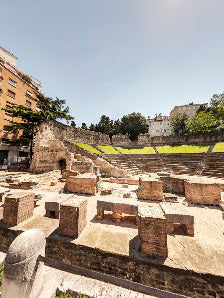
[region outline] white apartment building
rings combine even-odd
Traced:
[[[169,117],[167,116],[162,116],[161,113],[157,115],[153,118],[148,117],[149,129],[149,135],[153,137],[156,136],[167,136],[171,135],[171,128],[169,125]]]

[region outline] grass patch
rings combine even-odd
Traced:
[[[109,154],[121,154],[111,146],[107,146],[101,145],[99,146],[98,146],[104,153]]]
[[[212,151],[213,152],[224,152],[224,142],[219,142],[218,144],[217,142]]]
[[[79,147],[84,149],[91,153],[95,153],[100,154],[102,153],[90,145],[89,144],[79,143],[74,142],[75,145],[79,146]]]
[[[0,264],[0,292],[2,289],[2,283],[3,275],[4,267],[4,263]]]
[[[209,147],[209,145],[205,144],[200,144],[198,145],[190,145],[172,146],[162,146],[156,147],[159,153],[205,153],[208,151]]]
[[[129,147],[114,147],[124,154],[155,154],[155,152],[153,148],[154,147],[135,147],[137,148]]]

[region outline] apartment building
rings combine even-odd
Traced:
[[[177,114],[181,114],[186,113],[187,116],[190,117],[196,114],[196,113],[200,106],[204,106],[206,109],[208,105],[207,103],[201,104],[195,104],[192,102],[187,105],[185,105],[175,106],[173,110],[170,113],[170,118],[172,118],[176,116]]]
[[[27,155],[25,148],[18,148],[14,146],[9,146],[8,143],[10,140],[14,140],[18,137],[11,133],[4,131],[4,126],[16,120],[14,119],[1,108],[3,108],[12,105],[13,103],[31,107],[32,109],[36,109],[37,98],[34,92],[41,91],[41,82],[18,68],[17,66],[18,58],[6,50],[0,47],[0,165],[6,163],[10,164],[15,163],[19,160],[19,157],[23,157]]]
[[[167,136],[171,135],[171,128],[169,125],[169,117],[167,116],[162,116],[162,114],[161,113],[152,118],[148,117],[149,129],[149,135],[153,137],[156,136]]]

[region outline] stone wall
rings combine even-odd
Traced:
[[[113,146],[133,146],[135,145],[136,147],[137,143],[136,142],[132,142],[129,138],[129,136],[127,135],[117,134],[119,135],[113,135],[112,138],[112,142]]]

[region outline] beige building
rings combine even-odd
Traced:
[[[4,131],[4,126],[11,123],[17,119],[14,119],[2,109],[7,106],[11,106],[13,104],[18,104],[22,105],[36,109],[37,98],[34,92],[41,91],[41,82],[26,73],[18,68],[17,65],[18,58],[6,50],[0,47],[0,166],[6,159],[10,163],[14,163],[18,161],[18,157],[24,157],[24,151],[14,146],[9,146],[8,143],[10,140],[14,140],[18,137],[11,133]]]
[[[171,128],[169,125],[169,117],[167,116],[162,116],[161,113],[152,118],[148,117],[149,129],[149,135],[153,137],[156,136],[167,136],[171,135]]]
[[[173,110],[170,113],[170,118],[172,118],[176,116],[178,114],[184,114],[184,113],[189,117],[195,115],[200,106],[204,106],[206,109],[208,104],[207,103],[201,104],[195,104],[192,102],[187,105],[175,106]]]

